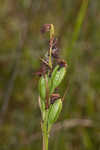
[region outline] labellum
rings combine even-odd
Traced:
[[[56,100],[60,98],[60,95],[57,93],[53,93],[50,98],[50,104],[53,104]]]
[[[67,63],[63,60],[62,59],[60,60],[59,58],[58,62],[59,68],[65,67],[66,68],[67,67]]]

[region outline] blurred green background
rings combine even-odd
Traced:
[[[38,105],[38,86],[37,86],[39,78],[33,74],[40,68],[40,62],[39,58],[44,55],[48,47],[47,43],[49,39],[45,35],[41,35],[40,29],[43,24],[50,23],[54,24],[55,28],[55,33],[59,40],[60,53],[61,57],[67,61],[68,65],[67,75],[60,87],[60,93],[63,97],[64,90],[68,87],[68,90],[65,99],[62,112],[59,119],[53,128],[53,132],[50,137],[49,145],[49,149],[56,150],[100,150],[100,0],[29,0],[0,0],[0,150],[42,150],[42,139],[40,122],[41,118],[40,111]]]

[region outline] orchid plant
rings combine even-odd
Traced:
[[[66,73],[66,71],[67,65],[65,61],[59,58],[59,50],[57,44],[57,38],[55,38],[54,33],[54,28],[53,24],[44,24],[41,30],[42,33],[49,32],[50,34],[49,47],[46,53],[44,58],[41,58],[42,64],[40,71],[38,73],[39,77],[40,75],[39,84],[39,106],[41,111],[42,119],[41,124],[43,139],[43,150],[48,150],[48,140],[50,131],[53,125],[56,121],[57,120],[62,109],[62,101],[63,101],[59,93],[56,92],[64,77]]]

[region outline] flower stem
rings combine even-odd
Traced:
[[[44,122],[42,127],[43,137],[43,150],[48,150],[48,135],[47,126],[46,122]]]
[[[44,121],[42,123],[42,127],[43,141],[43,150],[48,150],[48,136],[49,138],[48,134],[49,136],[48,131],[48,110],[46,110],[45,115]]]
[[[52,62],[51,58],[52,50],[52,40],[54,36],[54,28],[53,24],[51,24],[50,35],[50,44],[49,57],[49,65],[52,70]]]
[[[49,60],[49,65],[52,70],[52,64],[51,57],[52,49],[50,48]]]
[[[43,133],[43,150],[48,150],[48,134],[47,133]]]

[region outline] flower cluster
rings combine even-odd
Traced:
[[[66,72],[66,69],[67,65],[65,61],[59,58],[58,40],[54,36],[54,26],[51,24],[45,24],[41,29],[41,33],[50,32],[50,39],[48,45],[49,43],[48,49],[44,57],[45,58],[41,58],[42,63],[40,71],[37,73],[40,77],[39,82],[39,104],[41,111],[42,116],[42,120],[43,124],[42,127],[43,133],[45,130],[48,134],[53,124],[57,119],[61,111],[62,107],[62,101],[61,97],[59,93],[56,93],[56,89],[58,88],[64,77]]]

